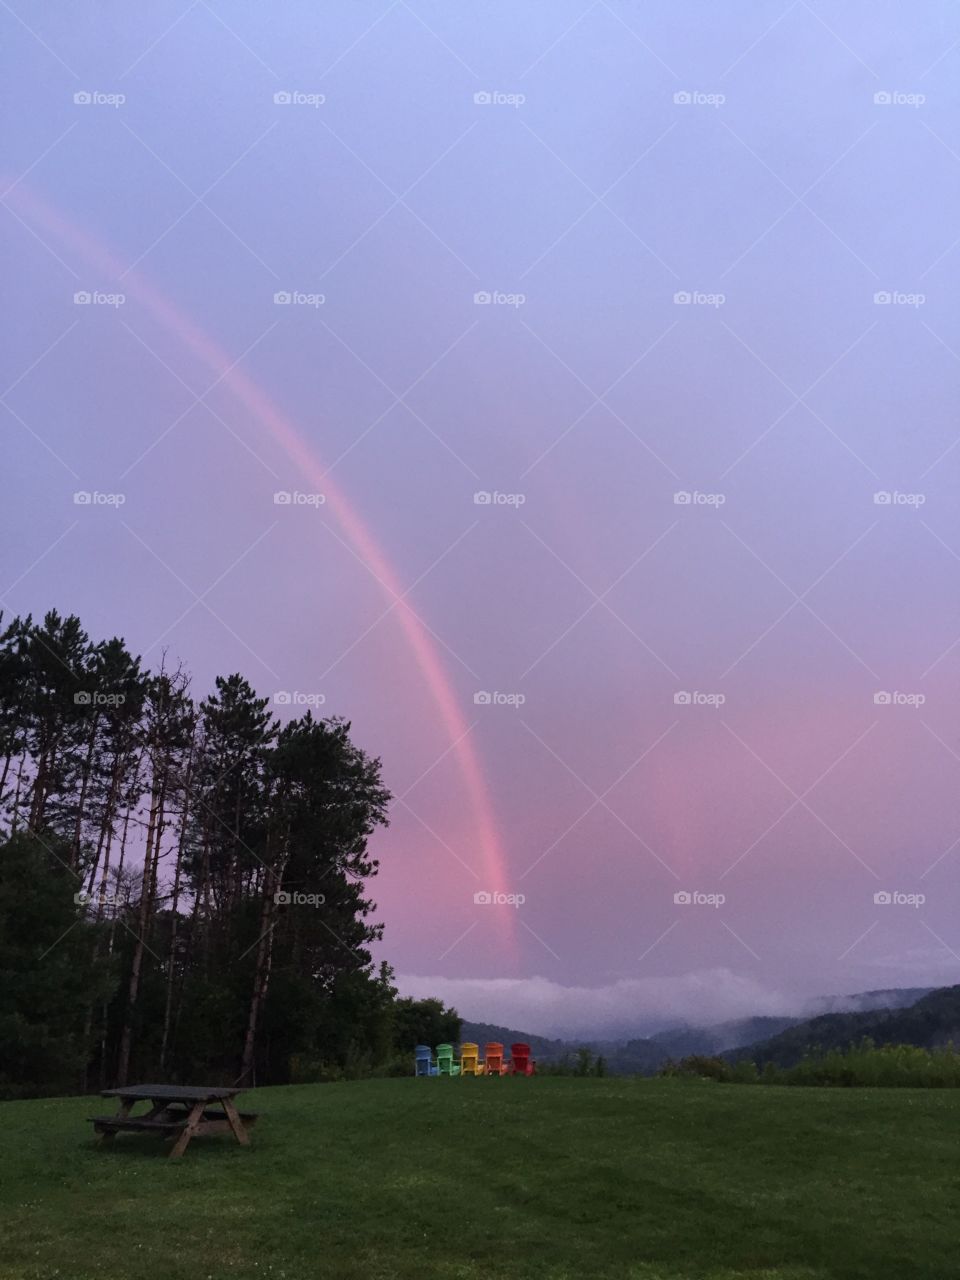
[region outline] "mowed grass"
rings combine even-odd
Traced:
[[[0,1103],[0,1279],[5,1280],[381,1280],[434,1277],[450,1280],[564,1280],[615,1277],[619,1280],[940,1280],[960,1274],[956,1227],[960,1194],[960,1091],[850,1090],[726,1086],[666,1080],[536,1078],[532,1079],[390,1080],[267,1089],[244,1095],[243,1106],[263,1113],[247,1150],[228,1138],[197,1139],[180,1162],[167,1161],[161,1139],[121,1134],[110,1148],[96,1147],[87,1116],[114,1109],[97,1098]]]

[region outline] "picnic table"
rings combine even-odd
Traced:
[[[90,1117],[102,1142],[110,1142],[119,1131],[151,1132],[176,1140],[169,1154],[171,1159],[182,1156],[192,1138],[199,1135],[232,1133],[241,1145],[249,1145],[248,1129],[257,1119],[256,1113],[238,1113],[233,1100],[242,1090],[226,1087],[150,1084],[141,1084],[103,1091],[102,1096],[120,1098],[120,1106],[117,1115]],[[149,1110],[135,1117],[130,1114],[135,1104],[142,1101],[150,1103]]]

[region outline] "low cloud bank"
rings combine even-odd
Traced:
[[[807,1001],[795,995],[790,996],[720,967],[662,978],[624,979],[601,987],[563,986],[542,977],[485,979],[411,975],[399,975],[396,980],[402,994],[418,998],[434,996],[455,1007],[466,1020],[494,1023],[533,1034],[556,1037],[642,1035],[679,1022],[708,1025],[751,1016],[800,1014]]]

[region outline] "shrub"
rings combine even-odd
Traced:
[[[664,1065],[659,1072],[660,1076],[693,1077],[724,1082],[734,1078],[730,1064],[720,1057],[704,1055],[690,1055],[675,1062],[671,1061]]]

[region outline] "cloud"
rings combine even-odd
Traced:
[[[396,980],[402,994],[416,998],[439,997],[468,1020],[489,1022],[534,1034],[553,1036],[642,1034],[679,1021],[707,1025],[744,1017],[796,1013],[803,1002],[721,967],[675,976],[620,980],[608,986],[564,986],[539,976],[524,978],[450,978],[435,976],[399,975]]]

